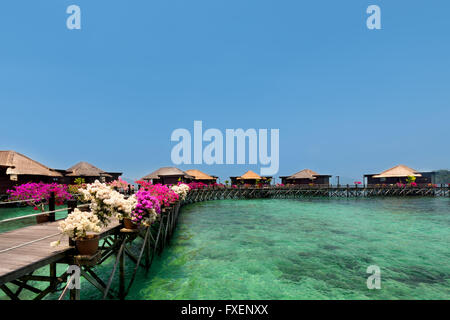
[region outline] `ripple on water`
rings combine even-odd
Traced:
[[[216,201],[191,205],[184,208],[180,221],[182,227],[178,229],[171,247],[165,253],[151,276],[140,284],[141,288],[134,291],[131,298],[150,299],[163,299],[168,297],[176,299],[409,299],[449,299],[450,270],[447,262],[450,250],[446,247],[449,239],[449,199],[408,199],[389,199],[372,200],[314,199],[304,201],[280,200]],[[366,285],[368,265],[379,265],[382,271],[382,290],[369,291]],[[179,261],[171,266],[167,261]]]

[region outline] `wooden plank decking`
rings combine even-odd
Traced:
[[[7,232],[0,234],[0,285],[16,279],[44,266],[57,262],[64,258],[70,249],[67,236],[62,238],[60,246],[55,248],[50,246],[50,242],[60,239],[58,228],[58,221],[23,228]],[[102,231],[100,236],[104,237],[114,232],[119,226],[119,222],[114,222]],[[17,246],[17,248],[2,252],[3,250]],[[27,242],[38,240],[32,243]]]

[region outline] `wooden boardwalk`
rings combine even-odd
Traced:
[[[164,209],[159,218],[152,226],[135,229],[125,229],[118,220],[112,221],[108,227],[103,229],[99,234],[102,241],[96,254],[89,256],[78,255],[76,249],[70,246],[67,236],[61,237],[58,228],[58,221],[22,228],[0,234],[0,291],[6,294],[11,300],[19,300],[24,296],[20,294],[25,290],[36,294],[33,299],[38,300],[42,299],[52,292],[62,290],[59,300],[64,299],[66,293],[70,291],[70,300],[76,300],[80,298],[80,288],[68,288],[75,276],[69,274],[65,269],[61,274],[57,274],[57,264],[69,266],[78,265],[81,276],[100,291],[104,298],[115,298],[124,299],[128,293],[136,277],[137,270],[141,267],[149,270],[156,255],[160,255],[165,247],[169,242],[177,223],[181,203],[179,202],[169,207]],[[96,274],[94,267],[111,258],[115,261],[108,279],[104,279],[105,274]],[[133,273],[125,273],[125,258],[135,264]],[[117,270],[119,275],[119,289],[111,288]],[[50,243],[61,238],[61,245],[57,247],[51,247]],[[47,275],[41,275],[47,272],[32,273],[44,267],[49,267]],[[134,241],[140,238],[144,241]]]
[[[60,234],[58,228],[58,221],[22,228],[0,234],[0,285],[1,285],[26,275],[44,266],[52,264],[64,259],[72,248],[69,246],[67,237],[62,237],[60,246],[51,248],[50,243],[60,239]],[[119,227],[119,222],[114,222],[101,232],[101,237],[105,237],[115,231]]]

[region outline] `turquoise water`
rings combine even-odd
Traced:
[[[134,299],[450,299],[450,199],[389,199],[339,199],[219,201],[194,204],[184,208],[175,241],[153,270],[150,279],[140,279],[129,298]],[[381,290],[368,290],[366,268],[371,265],[378,265],[381,270]]]
[[[199,203],[183,207],[178,226],[171,244],[160,257],[156,259],[148,276],[141,270],[127,299],[450,299],[450,198],[380,198],[375,199],[313,199],[291,200],[228,200]],[[367,277],[366,268],[371,265],[377,265],[381,270],[381,290],[369,290],[366,285]],[[81,295],[83,299],[101,299],[101,294],[84,280]],[[113,263],[111,259],[105,264],[95,269],[105,281]],[[133,263],[127,263],[127,273],[131,274]]]
[[[30,215],[41,212],[33,210],[33,207],[27,206],[22,206],[20,207],[14,207],[10,208],[0,207],[0,220],[5,220],[11,218]],[[36,217],[29,217],[22,219],[18,220],[4,223],[0,223],[0,233],[24,227],[31,226],[36,224]],[[55,213],[55,219],[61,219],[67,217],[67,211],[64,211]],[[55,209],[61,209],[67,206],[59,206]],[[49,211],[48,206],[46,206],[45,211]]]

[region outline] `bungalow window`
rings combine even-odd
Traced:
[[[383,177],[381,178],[380,179],[381,182],[385,182],[386,180],[387,179]]]

